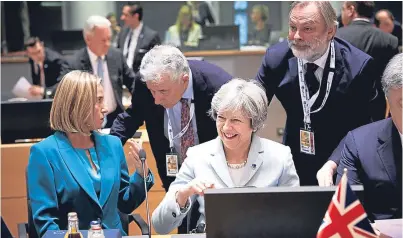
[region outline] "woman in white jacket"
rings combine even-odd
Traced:
[[[227,188],[252,186],[257,187],[280,186],[299,186],[299,178],[296,172],[289,147],[270,140],[258,137],[256,133],[262,126],[267,117],[267,97],[261,86],[254,80],[249,81],[240,79],[234,79],[222,86],[212,99],[211,114],[212,118],[216,120],[217,131],[219,136],[215,139],[188,149],[186,158],[163,200],[153,213],[152,218],[152,223],[156,232],[163,234],[168,233],[180,225],[196,198],[200,205],[199,210],[201,215],[197,223],[205,223],[203,191],[209,188]]]

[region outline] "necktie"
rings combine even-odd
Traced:
[[[99,78],[101,78],[103,84],[103,61],[101,57],[98,57],[97,60],[97,74]]]
[[[312,97],[318,90],[320,85],[319,82],[314,74],[318,67],[316,64],[312,63],[307,63],[306,66],[305,81],[307,85],[309,92],[309,96]]]
[[[127,48],[125,56],[126,60],[128,58],[130,46],[133,35],[133,30],[131,29],[128,34],[127,45],[126,50]]]
[[[193,127],[191,121],[190,124],[189,122],[190,118],[190,110],[189,103],[187,99],[182,98],[180,101],[182,105],[181,110],[181,131],[189,123],[189,127],[188,128],[181,138],[181,162],[185,161],[187,149],[194,144],[194,132]]]
[[[38,70],[40,77],[40,86],[44,88],[46,87],[45,78],[45,74],[43,64],[38,64],[38,66],[39,72]]]

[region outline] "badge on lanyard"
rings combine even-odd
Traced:
[[[175,177],[179,170],[178,155],[177,153],[172,152],[166,154],[166,164],[167,176],[174,177]]]
[[[301,152],[306,154],[315,155],[315,145],[314,132],[308,130],[302,129],[300,131],[300,150]]]
[[[310,98],[309,91],[305,81],[303,67],[303,63],[301,59],[298,59],[298,67],[299,83],[301,99],[303,109],[304,117],[304,129],[300,129],[300,152],[311,155],[315,155],[315,142],[314,133],[311,129],[311,114],[315,113],[321,110],[324,106],[328,98],[332,84],[334,74],[335,64],[335,55],[334,44],[333,39],[330,44],[330,68],[327,81],[326,82],[326,92],[324,98],[320,107],[316,110],[311,112],[311,108],[314,103]]]

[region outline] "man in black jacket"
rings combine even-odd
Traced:
[[[379,29],[373,26],[370,21],[374,14],[375,8],[375,3],[372,1],[347,1],[343,3],[342,10],[342,19],[344,27],[339,29],[336,35],[337,36],[349,42],[349,43],[373,57],[374,61],[374,72],[373,76],[377,85],[378,91],[383,99],[384,97],[383,91],[381,89],[381,76],[387,64],[392,57],[398,53],[398,39],[392,35],[383,32]],[[375,108],[381,109],[375,113],[376,117],[373,119],[377,120],[384,119],[386,107],[386,100],[377,101],[383,105]]]
[[[24,42],[24,47],[29,58],[29,62],[31,70],[32,79],[33,85],[29,90],[32,96],[40,96],[44,98],[49,98],[53,96],[56,87],[58,82],[57,79],[59,78],[62,65],[66,63],[63,57],[58,53],[48,48],[44,47],[44,43],[37,37],[32,37]]]

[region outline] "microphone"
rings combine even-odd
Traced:
[[[147,222],[148,228],[148,237],[151,238],[151,226],[149,209],[148,196],[148,194],[146,182],[146,175],[145,166],[146,154],[144,150],[142,149],[140,149],[139,152],[139,157],[142,163],[143,173],[143,177],[145,193],[146,207]]]

